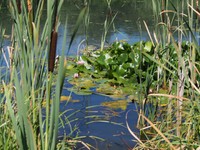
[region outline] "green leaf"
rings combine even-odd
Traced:
[[[119,55],[118,60],[120,64],[122,63],[126,63],[124,62],[128,61],[128,54],[127,53],[123,53]]]
[[[132,61],[135,61],[135,55],[133,51],[132,50],[129,54],[129,59],[130,57]]]
[[[153,42],[147,41],[145,44],[144,50],[146,50],[146,52],[151,52],[152,46],[153,46],[152,43]]]
[[[100,55],[97,59],[96,61],[101,65],[105,65],[106,61],[105,63],[105,56],[104,55]]]
[[[174,73],[168,68],[157,60],[150,55],[145,52],[143,52],[144,55],[149,58],[149,59],[157,64],[168,71],[172,74]]]

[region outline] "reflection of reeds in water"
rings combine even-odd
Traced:
[[[103,50],[105,45],[106,39],[108,32],[112,25],[113,25],[113,29],[114,27],[114,21],[117,15],[117,13],[113,14],[113,11],[111,7],[112,0],[108,0],[106,1],[107,3],[107,8],[108,6],[107,11],[107,13],[106,18],[104,22],[104,33],[102,33],[101,42],[101,50]]]

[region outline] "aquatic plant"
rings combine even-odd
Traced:
[[[148,66],[151,66],[153,62],[143,55],[144,56],[140,57],[139,52],[140,52],[140,43],[136,43],[133,45],[129,45],[128,43],[118,42],[117,42],[112,44],[112,46],[108,48],[103,51],[96,51],[92,53],[90,57],[86,56],[81,56],[81,59],[85,61],[87,69],[88,69],[87,65],[91,65],[90,69],[94,72],[98,73],[102,72],[102,75],[104,72],[104,77],[112,79],[116,79],[116,82],[120,84],[125,84],[125,82],[134,83],[135,80],[137,82],[138,75],[139,76],[138,72],[143,72],[144,75],[140,78],[145,78],[145,74],[144,74],[147,70]],[[142,43],[142,49],[141,51],[146,51],[150,54],[152,49],[152,45],[151,42]]]
[[[5,92],[5,103],[12,125],[13,133],[14,131],[16,137],[17,147],[21,149],[56,149],[57,141],[59,114],[59,101],[64,78],[65,70],[61,69],[60,67],[64,66],[64,54],[61,58],[57,76],[52,74],[53,69],[49,69],[50,72],[47,71],[46,66],[47,57],[49,54],[51,40],[57,40],[51,38],[51,32],[57,31],[57,24],[54,25],[54,23],[52,19],[52,13],[58,16],[62,2],[61,1],[55,5],[55,1],[47,1],[46,5],[47,7],[47,19],[44,27],[42,29],[40,22],[43,12],[45,2],[41,1],[37,3],[33,1],[9,1],[9,7],[12,17],[15,22],[13,25],[14,29],[12,43],[12,49],[9,55],[10,60],[9,65],[10,77],[8,81],[3,81],[3,85]],[[43,116],[42,101],[45,99],[47,103],[46,105],[45,118],[44,120]],[[52,106],[49,102],[50,98],[54,99]],[[36,9],[33,11],[33,5],[37,5]],[[52,88],[55,84],[55,90]],[[57,80],[53,81],[56,76]],[[55,95],[50,94],[53,92]],[[64,45],[63,50],[64,52]]]

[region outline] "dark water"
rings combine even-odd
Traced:
[[[149,40],[149,38],[144,25],[143,21],[145,20],[150,29],[153,23],[153,19],[151,3],[150,2],[146,2],[142,0],[129,0],[125,1],[119,0],[113,0],[111,6],[113,14],[110,14],[114,16],[115,12],[117,15],[114,21],[114,26],[111,26],[106,39],[106,44],[110,44],[117,40],[125,40],[130,43],[133,43],[142,40]],[[88,41],[89,45],[93,45],[100,46],[102,34],[104,33],[104,23],[108,11],[106,2],[102,0],[92,1],[90,9],[90,21],[88,31]],[[65,1],[63,9],[61,14],[68,17],[68,39],[70,39],[74,26],[76,20],[81,9],[78,8],[70,1]],[[85,29],[83,24],[80,28],[69,54],[76,55],[79,45],[81,41],[86,40]],[[60,37],[61,39],[63,36],[64,24],[61,24],[59,31]],[[65,23],[65,17],[60,20]],[[83,42],[82,47],[85,47],[85,42]],[[81,8],[81,3],[79,7]]]
[[[62,102],[60,108],[62,112],[66,110],[71,110],[64,114],[68,116],[74,113],[69,119],[70,120],[78,119],[70,124],[72,126],[78,125],[78,130],[74,131],[72,135],[74,136],[78,135],[79,136],[84,136],[83,141],[90,144],[96,148],[102,150],[106,149],[121,150],[125,150],[133,148],[135,145],[134,139],[127,129],[126,123],[127,121],[132,131],[139,137],[139,130],[136,128],[138,117],[137,105],[134,103],[129,103],[126,110],[116,109],[112,109],[105,107],[101,106],[101,103],[107,101],[105,102],[113,101],[113,99],[109,97],[103,96],[97,94],[87,95],[77,95],[66,90],[64,90],[62,95],[71,95],[73,99],[79,100],[79,102],[74,103],[70,103]],[[62,134],[63,132],[70,133],[69,126],[64,127],[66,128],[61,128],[59,132]],[[84,147],[82,144],[78,144],[77,149]],[[66,81],[65,87],[71,86]],[[128,119],[124,118],[128,112]],[[102,140],[98,139],[102,137]]]

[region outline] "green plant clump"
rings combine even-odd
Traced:
[[[115,79],[117,83],[121,84],[130,83],[137,83],[140,77],[143,79],[147,78],[146,77],[146,73],[151,66],[155,63],[142,54],[144,52],[150,54],[148,55],[153,55],[153,49],[154,49],[151,42],[139,42],[132,45],[129,44],[125,42],[115,42],[108,48],[102,51],[98,50],[90,54],[90,56],[85,55],[81,56],[82,60],[86,61],[86,65],[87,69],[91,69],[92,72],[99,74],[103,74],[104,78]],[[89,64],[90,68],[87,67]],[[85,71],[80,69],[79,69],[81,71]]]

